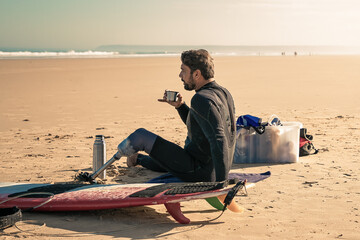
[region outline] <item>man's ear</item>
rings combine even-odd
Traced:
[[[194,78],[199,79],[201,75],[201,71],[198,69],[194,71],[193,76]]]

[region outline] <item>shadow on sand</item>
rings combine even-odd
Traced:
[[[145,239],[152,238],[158,238],[167,237],[181,233],[188,232],[204,227],[206,225],[214,225],[223,224],[222,220],[210,221],[193,221],[188,224],[183,225],[178,223],[167,214],[155,212],[157,211],[150,207],[140,206],[142,207],[135,207],[107,210],[76,212],[54,212],[50,213],[40,212],[27,212],[23,213],[23,222],[18,224],[20,229],[40,229],[33,231],[26,232],[31,236],[59,237],[64,238],[69,237],[74,238],[74,237],[105,236],[109,236],[113,238]],[[185,210],[183,214],[200,213],[222,213],[219,211],[214,210],[196,211],[192,210],[187,212]],[[9,236],[20,232],[7,231]],[[62,234],[63,230],[70,231]],[[46,226],[40,228],[45,222]],[[56,229],[60,229],[58,233]]]

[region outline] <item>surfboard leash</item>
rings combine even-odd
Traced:
[[[232,188],[231,189],[226,196],[224,202],[224,207],[222,211],[225,211],[227,207],[232,201],[240,189],[244,189],[246,197],[248,194],[247,195],[246,185],[245,185],[247,181],[246,178],[244,181],[240,181]]]
[[[220,215],[217,217],[209,221],[213,221],[219,219],[223,214],[227,208],[227,207],[233,200],[236,195],[240,189],[244,189],[245,195],[246,196],[248,195],[246,187],[246,183],[247,181],[245,178],[245,180],[237,182],[237,184],[233,187],[231,189],[227,194],[224,201],[224,206]]]
[[[21,194],[7,199],[0,202],[0,205],[7,202],[11,201],[15,199],[29,195],[47,195],[51,196],[45,201],[36,206],[23,210],[19,209],[16,207],[9,208],[3,209],[5,211],[4,214],[1,214],[1,220],[0,229],[4,229],[9,227],[13,225],[19,230],[23,232],[27,232],[19,228],[16,224],[17,222],[22,221],[22,212],[28,212],[40,207],[48,203],[53,199],[54,195],[53,193],[47,192],[29,192]],[[43,226],[38,227],[40,228],[42,227],[46,224],[44,222]],[[38,229],[34,229],[30,231],[33,231]]]

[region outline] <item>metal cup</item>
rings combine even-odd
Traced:
[[[172,102],[176,101],[178,92],[174,91],[166,90],[166,100],[170,102]]]

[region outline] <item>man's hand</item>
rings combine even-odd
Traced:
[[[174,108],[179,108],[183,103],[184,105],[184,102],[181,94],[179,92],[177,95],[177,100],[175,101],[167,101],[167,97],[166,90],[165,91],[162,99],[158,99],[159,102],[166,102],[172,106],[176,107]]]

